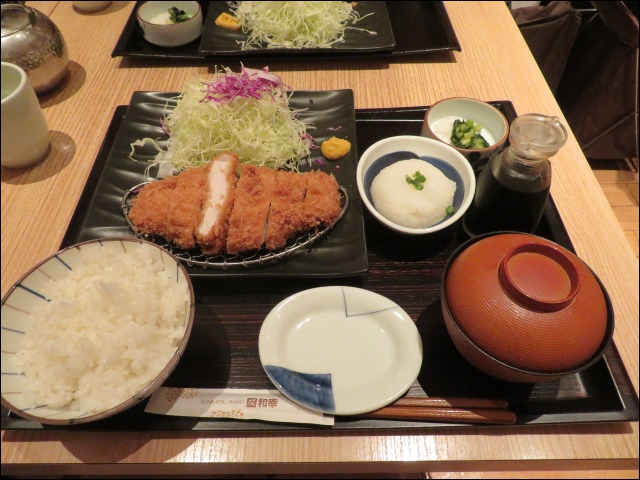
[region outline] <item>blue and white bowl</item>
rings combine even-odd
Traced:
[[[393,231],[410,235],[425,235],[441,231],[451,226],[461,219],[463,215],[470,206],[475,194],[476,182],[473,170],[466,158],[452,147],[442,142],[419,136],[395,136],[378,141],[369,147],[361,156],[357,168],[356,179],[359,192],[363,202],[371,214],[381,223]],[[453,200],[453,205],[454,212],[433,225],[420,228],[413,228],[400,225],[381,214],[375,207],[370,191],[374,178],[385,168],[394,163],[409,159],[419,159],[436,167],[450,180],[456,183],[456,190]]]
[[[125,410],[145,399],[161,386],[177,365],[187,345],[192,329],[195,308],[193,287],[185,269],[175,257],[153,243],[133,238],[113,238],[88,241],[65,248],[34,266],[2,298],[1,336],[2,352],[1,401],[3,406],[23,418],[44,424],[66,425],[91,422],[109,417]],[[82,377],[85,381],[65,385],[88,385],[91,392],[125,391],[107,401],[94,402],[93,393],[83,396],[83,387],[78,386],[73,397],[74,401],[63,405],[58,396],[64,382],[73,382],[80,378],[79,369],[92,375]],[[33,349],[27,358],[29,367],[33,369],[34,359],[41,360],[47,369],[45,394],[30,394],[38,384],[23,366],[27,349]],[[121,370],[130,374],[124,377],[113,373],[115,364],[129,361],[139,361],[138,367]],[[94,271],[75,284],[79,271],[86,271],[83,262],[89,263]],[[67,304],[68,318],[77,320],[65,322],[57,309],[61,304]],[[149,285],[154,285],[156,291],[139,291]],[[90,322],[104,323],[95,330]],[[96,288],[81,290],[82,283]],[[38,366],[35,370],[40,374],[44,371]],[[93,408],[82,408],[91,403]]]

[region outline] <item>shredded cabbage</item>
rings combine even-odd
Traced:
[[[243,1],[241,2],[228,2],[235,16],[240,21],[243,32],[248,35],[247,41],[240,41],[243,50],[259,48],[289,48],[293,49],[314,48],[329,48],[333,45],[344,41],[344,34],[349,22],[354,25],[363,18],[353,8],[350,2],[335,1]]]
[[[231,151],[238,155],[240,162],[275,168],[285,168],[297,171],[302,160],[309,156],[311,149],[315,147],[313,138],[306,130],[311,127],[298,118],[299,111],[289,108],[289,98],[285,86],[277,75],[268,72],[268,67],[260,70],[242,67],[241,73],[235,73],[226,68],[216,73],[211,81],[194,80],[187,83],[173,110],[166,106],[163,128],[169,136],[166,150],[161,150],[153,139],[145,138],[133,143],[130,157],[133,158],[134,148],[151,141],[159,151],[150,168],[159,164],[159,176],[205,164],[221,153]]]

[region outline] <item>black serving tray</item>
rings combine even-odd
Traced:
[[[289,98],[290,107],[299,112],[297,116],[312,128],[307,129],[318,145],[334,135],[350,141],[353,145],[349,153],[338,161],[332,162],[324,160],[318,150],[312,151],[311,159],[299,167],[301,171],[318,170],[334,175],[339,185],[345,188],[349,198],[349,204],[343,216],[325,236],[310,246],[276,262],[252,267],[233,269],[206,268],[184,264],[191,277],[227,277],[235,275],[265,277],[339,277],[364,274],[368,268],[362,207],[355,179],[358,160],[353,92],[349,90],[328,90],[324,91],[294,91]],[[129,157],[132,142],[146,137],[155,138],[162,147],[167,137],[161,124],[167,103],[173,109],[178,93],[160,92],[134,92],[119,129],[112,143],[105,146],[109,151],[103,163],[100,176],[96,184],[85,187],[88,197],[81,199],[81,206],[74,216],[65,238],[65,245],[105,237],[131,237],[132,233],[120,209],[122,198],[126,191],[146,181],[145,170],[158,151],[150,144],[135,149],[134,160]]]
[[[254,52],[225,53],[222,60],[247,60],[256,56],[263,65],[265,61],[319,59],[388,58],[412,55],[422,55],[453,50],[461,51],[461,47],[444,6],[442,2],[386,1],[386,8],[391,28],[391,34],[395,41],[395,48],[391,44],[379,49],[335,49],[329,52],[310,51],[306,52],[294,51],[288,53],[263,51],[258,55]],[[169,48],[156,46],[146,41],[136,18],[136,11],[141,2],[137,2],[112,52],[112,57],[120,56],[153,59],[183,60],[209,58],[214,52],[207,46],[207,52],[200,50],[201,39],[196,40],[185,46]],[[205,21],[205,31],[202,35],[207,35],[206,28],[213,22],[208,17],[210,10],[213,17],[216,9],[211,7],[210,3],[216,4],[222,2],[201,2]]]
[[[275,305],[288,296],[305,289],[326,285],[349,285],[367,289],[388,297],[399,305],[415,320],[423,342],[424,360],[421,371],[409,392],[411,396],[504,398],[518,417],[516,425],[499,427],[509,429],[524,425],[638,421],[638,400],[613,341],[602,359],[589,369],[554,382],[537,384],[513,384],[488,377],[473,368],[460,356],[447,334],[440,306],[441,273],[451,252],[466,239],[457,225],[441,236],[409,238],[389,232],[365,212],[369,271],[366,275],[339,279],[296,278],[267,279],[259,278],[195,278],[196,305],[195,321],[190,342],[180,363],[164,385],[168,387],[273,389],[258,359],[258,335],[262,321]],[[48,426],[22,419],[4,409],[2,413],[2,429],[32,429],[100,431],[275,431],[322,429],[339,432],[374,430],[387,432],[404,431],[426,432],[437,427],[470,427],[463,424],[337,417],[334,427],[324,427],[212,418],[171,417],[144,413],[145,401],[127,411],[103,421],[72,426]],[[411,108],[356,110],[358,148],[361,152],[378,139],[399,134],[419,134],[426,107]],[[549,201],[538,234],[574,251],[554,203]],[[127,107],[118,107],[88,183],[88,188],[100,179],[100,170],[125,114]],[[510,101],[493,102],[511,121],[517,116]],[[86,203],[81,198],[77,211],[81,213]],[[73,239],[65,238],[63,246]]]

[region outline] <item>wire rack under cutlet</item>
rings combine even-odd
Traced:
[[[186,250],[157,235],[149,235],[138,230],[128,216],[132,201],[142,188],[150,182],[146,182],[135,186],[125,192],[121,204],[121,209],[130,229],[136,237],[145,239],[153,242],[167,250],[186,265],[222,270],[247,268],[265,265],[283,260],[310,247],[330,232],[345,214],[349,204],[349,197],[345,187],[339,186],[340,195],[341,211],[336,220],[331,225],[323,225],[307,232],[302,233],[287,242],[283,248],[276,250],[263,249],[239,254],[222,254],[214,256],[205,255],[200,248],[195,248]]]

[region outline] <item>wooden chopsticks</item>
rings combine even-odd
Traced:
[[[479,398],[447,398],[425,397],[402,397],[386,407],[360,415],[360,417],[388,419],[470,423],[493,424],[514,424],[517,419],[516,414],[508,408],[508,403],[503,400],[499,400]]]

